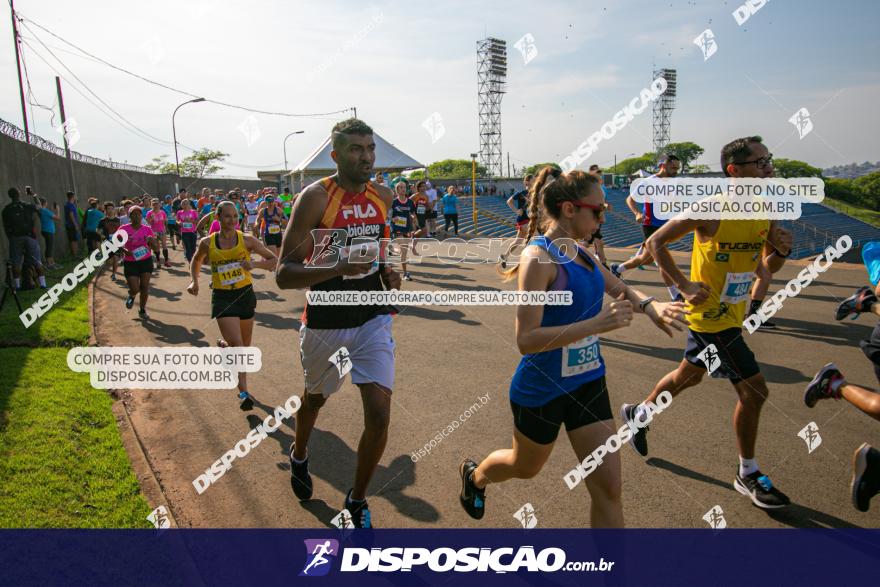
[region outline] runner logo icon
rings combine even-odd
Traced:
[[[707,522],[713,529],[718,530],[726,528],[727,524],[723,511],[720,505],[716,505],[703,516],[703,520]]]
[[[332,560],[338,556],[339,550],[339,545],[337,540],[333,539],[306,539],[304,541],[307,553],[307,559],[304,567],[299,576],[324,576],[328,574],[332,567]]]
[[[537,519],[535,515],[535,512],[531,503],[526,503],[512,516],[519,521],[524,528],[529,529],[534,528],[537,524]]]
[[[815,422],[809,422],[802,430],[798,432],[798,436],[804,440],[808,449],[808,454],[812,453],[817,448],[822,444],[822,439],[819,433],[819,428]]]
[[[696,356],[704,363],[709,374],[710,375],[717,369],[721,362],[718,353],[717,348],[714,344],[710,344]]]

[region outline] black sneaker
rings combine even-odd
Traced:
[[[839,391],[835,394],[832,389],[832,385],[835,381],[843,379],[842,373],[839,371],[834,363],[828,363],[819,371],[808,385],[805,391],[804,397],[804,401],[807,407],[813,408],[820,399],[831,398],[839,399],[840,396]]]
[[[773,330],[778,328],[777,324],[770,320],[762,320],[759,315],[756,319],[757,319],[758,325],[757,330]],[[748,311],[744,319],[744,325],[748,320],[749,318],[756,315],[756,312]]]
[[[619,279],[622,279],[622,275],[619,271],[620,263],[612,263],[609,268],[612,274]]]
[[[878,301],[876,296],[869,287],[863,286],[857,290],[854,294],[845,300],[838,306],[835,316],[835,320],[842,320],[851,314],[853,319],[857,319],[860,313],[870,311],[871,306]]]
[[[460,495],[460,503],[468,514],[475,519],[482,519],[485,509],[485,489],[480,489],[475,486],[472,480],[473,473],[478,465],[470,459],[465,459],[460,466],[460,474],[462,481],[462,489]]]
[[[128,296],[125,302],[125,305],[126,309],[130,309],[133,307],[134,301],[134,297],[130,296]]]
[[[737,469],[734,484],[734,488],[740,493],[749,497],[756,506],[765,509],[775,509],[784,507],[790,504],[790,499],[783,493],[774,487],[770,479],[759,471],[757,471],[745,477],[741,477]]]
[[[344,509],[348,510],[351,516],[351,521],[356,528],[361,528],[368,529],[372,528],[371,519],[371,514],[366,500],[356,502],[351,499],[351,494],[354,489],[350,489],[346,496],[344,504]]]
[[[636,411],[637,405],[624,404],[621,408],[621,418],[630,428],[632,432],[632,436],[629,442],[630,446],[641,456],[645,458],[648,454],[648,445],[646,436],[649,429],[648,425],[639,428],[636,423]]]
[[[253,397],[246,391],[241,391],[238,395],[240,410],[247,411],[252,409],[254,405]]]
[[[295,463],[294,456],[295,441],[291,446],[289,453],[289,457],[291,469],[291,483],[296,497],[302,501],[311,499],[313,491],[313,483],[308,468],[308,457],[300,464]]]
[[[854,452],[853,459],[852,498],[853,504],[858,511],[868,512],[870,499],[880,491],[880,451],[864,443]]]
[[[138,314],[139,318],[143,320],[148,320],[149,318],[148,314],[147,313],[144,309],[139,309]]]

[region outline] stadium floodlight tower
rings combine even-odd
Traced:
[[[479,115],[480,161],[492,178],[502,175],[502,145],[500,111],[502,97],[506,91],[507,57],[506,41],[499,39],[488,37],[477,41],[478,71],[478,101]]]
[[[662,77],[666,80],[667,89],[653,104],[653,147],[655,152],[658,156],[670,142],[670,120],[675,104],[677,89],[677,70],[666,68],[654,69],[652,80]]]

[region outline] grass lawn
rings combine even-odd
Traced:
[[[92,389],[88,374],[72,372],[67,366],[66,357],[69,347],[85,345],[88,339],[88,284],[82,283],[72,292],[64,294],[55,306],[29,328],[25,329],[9,299],[0,315],[0,337],[5,348],[0,348],[0,506],[0,527],[103,527],[152,527],[146,519],[151,509],[142,495],[123,446],[111,407],[112,400],[105,390]],[[22,305],[31,304],[43,291],[22,292]],[[66,264],[65,268],[51,273],[48,280],[51,284],[69,271],[73,264]]]
[[[843,212],[857,219],[880,228],[880,211],[876,211],[855,206],[849,203],[825,197],[822,202],[828,206]]]

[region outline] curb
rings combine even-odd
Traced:
[[[155,508],[159,504],[165,504],[172,527],[179,527],[173,512],[171,504],[163,490],[151,466],[143,445],[130,418],[125,401],[118,390],[108,390],[110,396],[115,400],[112,405],[112,409],[122,441],[123,446],[126,452],[142,492],[148,503]],[[99,346],[99,339],[95,316],[95,301],[96,295],[95,284],[105,271],[105,267],[101,266],[88,284],[89,290],[88,298],[89,308],[89,346]]]

